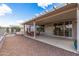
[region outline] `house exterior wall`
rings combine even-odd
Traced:
[[[54,34],[53,30],[54,32],[53,25],[55,23],[52,23],[46,24],[44,30],[45,28],[45,35],[55,37],[65,38],[72,39],[77,39],[77,23],[75,18],[73,21],[72,19],[72,37],[59,36],[54,35]]]
[[[53,24],[46,24],[45,27],[45,35],[52,36],[53,34]]]
[[[77,39],[77,23],[76,19],[72,21],[72,35],[73,39]]]

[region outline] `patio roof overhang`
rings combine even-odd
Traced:
[[[77,4],[72,4],[74,3],[70,4],[69,4],[61,8],[55,10],[47,13],[47,14],[41,16],[33,19],[29,21],[23,23],[23,26],[25,24],[29,25],[34,23],[32,22],[36,22],[36,24],[41,25],[42,25],[52,22],[58,22],[64,20],[72,20],[76,19],[77,15],[76,12],[77,8]]]

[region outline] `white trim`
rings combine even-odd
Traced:
[[[73,39],[73,37],[72,37],[60,36],[53,35],[53,37],[56,37],[68,39]]]
[[[26,35],[25,33],[24,36],[28,38],[35,39],[34,37]]]
[[[36,24],[37,23],[33,22],[34,30],[34,38],[36,38]]]

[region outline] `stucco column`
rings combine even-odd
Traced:
[[[73,19],[75,20],[72,20],[72,36],[75,41],[77,38],[77,19]]]
[[[77,14],[77,50],[79,53],[79,5],[78,3]]]
[[[24,25],[24,35],[25,33],[25,23]]]
[[[34,40],[36,37],[36,24],[37,23],[33,22],[34,30]]]

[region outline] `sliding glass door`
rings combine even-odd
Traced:
[[[60,22],[62,23],[54,24],[54,35],[63,36],[64,35],[63,30],[63,22]]]
[[[72,37],[72,21],[67,21],[65,22],[55,23],[54,26],[54,35],[61,36]]]

